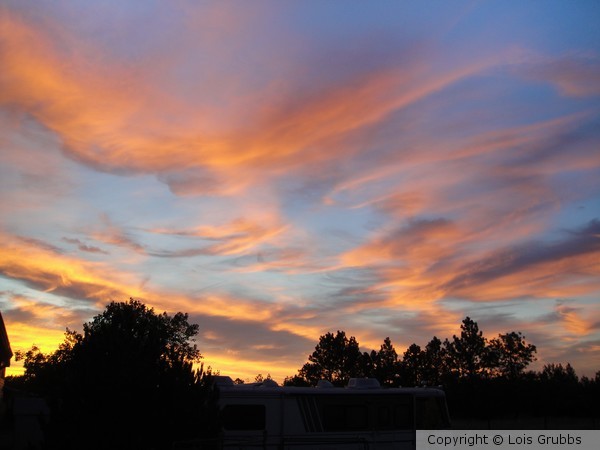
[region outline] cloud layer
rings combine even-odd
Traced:
[[[463,317],[470,314],[489,335],[519,329],[540,349],[540,362],[569,362],[588,376],[599,369],[600,313],[600,152],[600,48],[581,23],[593,24],[598,12],[568,9],[542,17],[529,5],[515,5],[508,19],[508,6],[479,5],[432,13],[412,4],[383,5],[369,10],[357,5],[341,14],[321,4],[316,12],[303,5],[177,2],[170,8],[115,4],[110,6],[8,1],[0,10],[0,209],[0,300],[13,345],[20,348],[43,341],[50,351],[66,326],[78,328],[111,301],[137,297],[159,310],[186,311],[202,326],[198,345],[213,368],[245,378],[260,372],[282,378],[298,369],[322,333],[343,328],[367,348],[377,348],[387,335],[399,347],[455,334]]]

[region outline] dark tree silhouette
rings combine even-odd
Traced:
[[[529,364],[535,360],[536,346],[528,343],[520,332],[508,332],[488,341],[474,320],[467,316],[461,323],[461,334],[443,342],[435,336],[423,348],[415,343],[406,350],[400,359],[389,338],[385,339],[380,349],[361,353],[354,338],[348,339],[343,331],[322,336],[306,364],[294,376],[285,378],[284,385],[313,386],[321,379],[327,379],[338,385],[344,385],[350,377],[368,376],[377,378],[384,386],[435,384],[443,384],[451,415],[460,420],[486,420],[489,427],[494,420],[509,421],[517,430],[534,423],[539,426],[539,418],[543,417],[544,427],[551,426],[548,417],[583,419],[578,425],[586,430],[600,422],[597,405],[600,401],[600,370],[591,378],[583,377],[579,379],[570,364],[547,364],[541,372],[525,371]]]
[[[260,374],[257,374],[254,380],[255,383],[261,383],[265,381],[266,380],[272,380],[271,374],[269,372],[266,377],[263,377],[262,373],[258,373]],[[242,383],[237,383],[240,384],[244,384]]]
[[[299,374],[294,375],[286,377],[284,380],[284,386],[289,386],[306,387],[310,386],[310,384],[305,377]]]
[[[375,374],[377,363],[377,353],[374,349],[370,352],[363,352],[360,358],[359,367],[360,365],[362,376],[369,377],[376,377]]]
[[[467,377],[471,378],[485,374],[487,370],[487,352],[486,341],[476,322],[467,316],[462,322],[460,338],[454,335],[452,341],[445,340],[444,345],[447,355],[448,363],[451,371],[460,377]]]
[[[67,330],[66,338],[57,351],[49,355],[43,355],[34,348],[25,355],[25,381],[39,393],[56,399],[54,411],[57,445],[63,448],[80,448],[83,441],[87,448],[144,448],[167,446],[174,440],[186,437],[199,429],[199,373],[192,366],[202,358],[193,341],[199,326],[189,324],[187,314],[178,313],[171,317],[166,313],[158,314],[140,302],[132,299],[128,302],[111,302],[105,311],[83,326],[84,332],[80,334]]]
[[[535,355],[537,350],[535,345],[529,344],[525,341],[525,337],[519,332],[513,332],[501,334],[496,338],[490,340],[488,345],[489,353],[488,357],[491,368],[500,375],[510,379],[514,379],[520,376],[524,370],[531,362],[536,360]]]
[[[561,364],[550,363],[545,365],[544,366],[540,374],[540,377],[542,381],[550,382],[560,384],[570,384],[572,385],[577,383],[579,379],[575,371],[572,366],[568,362],[565,367]]]
[[[373,361],[373,376],[379,380],[381,384],[391,386],[398,384],[399,364],[399,360],[398,355],[389,337],[386,337],[378,352],[372,351],[371,354],[371,358]]]
[[[299,375],[311,385],[316,385],[319,380],[324,379],[336,385],[345,385],[351,377],[363,376],[362,360],[363,356],[359,349],[359,345],[354,337],[348,338],[344,331],[338,331],[335,335],[329,332],[321,337],[313,353],[307,357],[309,361],[299,370]]]
[[[407,386],[418,386],[424,382],[423,370],[424,366],[424,353],[419,345],[412,343],[404,353],[401,366],[400,379],[402,385]]]
[[[423,381],[429,385],[440,385],[448,372],[446,350],[443,346],[442,341],[438,338],[435,335],[425,347],[423,358]]]
[[[581,397],[579,378],[572,366],[568,362],[566,365],[550,363],[545,365],[539,375],[543,394],[544,406],[545,410],[550,412],[555,415],[564,416],[574,415],[580,412],[582,408],[578,397]],[[595,410],[594,414],[597,414],[598,394],[596,391]]]
[[[354,338],[348,339],[343,331],[322,336],[308,362],[293,376],[285,379],[285,385],[306,386],[314,385],[321,379],[327,379],[338,385],[344,385],[349,377],[369,376],[377,378],[384,386],[438,385],[443,384],[451,415],[457,419],[486,420],[489,427],[495,419],[511,422],[516,430],[533,423],[539,426],[539,417],[543,417],[545,427],[551,425],[547,417],[594,418],[593,422],[583,421],[577,425],[585,429],[600,423],[597,405],[600,401],[600,370],[591,378],[583,377],[579,379],[570,364],[547,364],[541,372],[525,371],[529,364],[535,360],[536,346],[528,343],[520,332],[508,332],[488,341],[474,320],[467,316],[461,323],[461,334],[443,342],[435,336],[423,348],[414,343],[399,357],[389,338],[385,339],[380,349],[361,353]]]

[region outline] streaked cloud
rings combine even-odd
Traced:
[[[524,72],[529,76],[540,81],[546,81],[551,83],[557,87],[560,93],[567,96],[580,97],[600,96],[600,60],[597,55],[574,55],[561,58],[554,58],[540,61],[530,67],[530,70]]]
[[[182,236],[193,237],[208,241],[213,241],[216,243],[197,249],[191,249],[169,254],[170,253],[158,254],[161,256],[193,256],[199,254],[208,254],[231,255],[245,253],[264,243],[272,239],[284,231],[286,227],[282,225],[269,226],[265,224],[253,222],[244,218],[239,218],[229,223],[217,227],[209,226],[199,226],[194,229],[182,230],[169,230],[165,229],[151,230],[152,232]]]
[[[597,287],[597,274],[600,267],[597,262],[597,255],[600,248],[599,229],[600,224],[596,219],[581,228],[568,233],[561,239],[555,242],[526,242],[517,247],[493,253],[471,265],[464,267],[463,272],[446,285],[450,294],[471,297],[481,290],[488,290],[501,295],[511,296],[516,294],[515,289],[532,296],[563,296],[576,295]],[[485,297],[490,298],[490,292]],[[474,293],[469,295],[469,290]]]
[[[78,249],[83,252],[108,254],[108,252],[98,247],[87,245],[78,239],[74,238],[63,238],[63,241],[77,246]]]

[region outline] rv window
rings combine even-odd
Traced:
[[[412,402],[412,397],[408,395],[396,395],[394,396],[378,398],[373,402],[373,413],[375,429],[380,430],[407,429],[412,429],[413,425]]]
[[[367,407],[363,405],[350,405],[346,407],[345,416],[346,414],[346,428],[352,430],[363,430],[368,428]]]
[[[345,429],[345,421],[344,406],[340,405],[327,405],[324,409],[323,425],[326,431],[339,431]]]
[[[223,428],[226,430],[265,430],[265,405],[226,405],[222,411],[222,418]]]
[[[413,426],[412,419],[411,403],[400,405],[396,405],[394,412],[394,424],[396,429],[412,429]]]
[[[380,406],[378,410],[378,427],[383,429],[390,428],[393,426],[391,410],[389,406]]]
[[[363,430],[368,429],[368,408],[364,405],[326,405],[323,411],[324,412],[323,423],[325,431]]]
[[[439,401],[440,399],[436,397],[422,397],[417,399],[416,409],[417,419],[417,429],[438,429],[443,428],[447,425],[443,408],[443,401]]]

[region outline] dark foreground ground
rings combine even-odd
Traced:
[[[600,430],[600,417],[531,417],[523,416],[521,417],[485,419],[477,418],[452,418],[452,429],[479,430],[489,429],[504,430]]]

